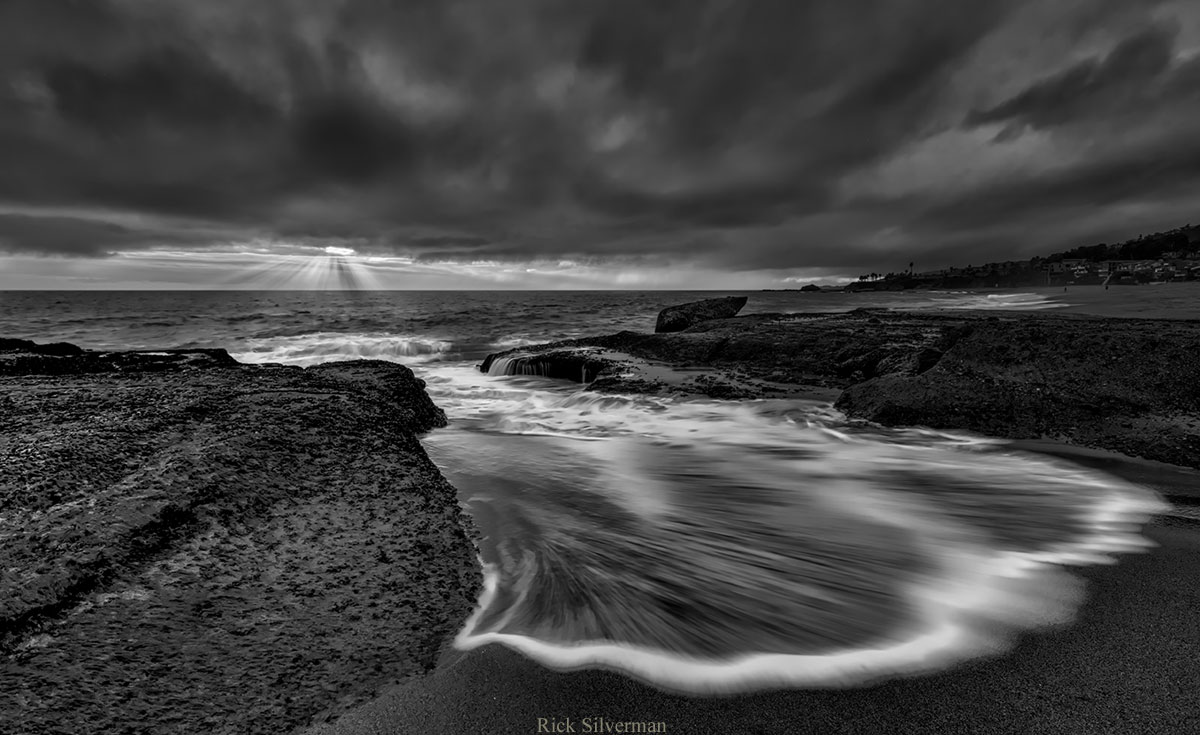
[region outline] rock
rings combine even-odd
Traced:
[[[875,374],[877,364],[891,355],[924,348],[940,349],[944,331],[951,331],[955,322],[931,329],[928,324],[901,320],[891,321],[882,328],[863,331],[874,311],[850,314],[759,314],[702,322],[682,333],[652,334],[628,332],[525,347],[491,355],[485,362],[485,371],[496,372],[495,359],[520,357],[541,375],[564,377],[578,382],[580,356],[586,354],[600,377],[611,378],[612,366],[624,364],[621,358],[603,358],[605,351],[638,360],[745,372],[753,379],[809,386],[841,388]],[[605,379],[601,386],[616,386],[622,382]]]
[[[876,376],[898,375],[905,376],[914,376],[923,373],[931,368],[939,362],[943,355],[942,351],[931,347],[914,350],[898,350],[880,360],[876,365],[874,371]]]
[[[659,313],[654,332],[659,333],[680,332],[702,321],[732,318],[747,304],[748,298],[744,297],[726,297],[703,300],[669,307]]]
[[[28,340],[0,338],[0,353],[23,353],[55,356],[78,355],[85,353],[83,349],[75,345],[66,343],[57,343],[37,344]]]
[[[1200,391],[1193,377],[1200,369],[1200,324],[1195,322],[1029,316],[1008,321],[972,320],[970,324],[946,332],[942,349],[933,347],[890,362],[888,372],[881,361],[876,377],[848,386],[835,405],[852,416],[888,425],[919,425],[942,429],[962,429],[1011,439],[1053,438],[1082,446],[1104,449],[1185,466],[1200,467],[1200,432],[1181,419],[1200,412]]]
[[[156,351],[121,351],[117,352],[89,351],[68,343],[36,344],[27,340],[0,340],[0,376],[33,375],[59,375],[138,371],[168,371],[204,367],[232,367],[240,364],[223,349],[176,349]]]
[[[519,352],[500,354],[488,354],[478,369],[489,375],[532,375],[582,383],[591,383],[610,363],[606,360],[596,358],[586,352],[574,351],[564,351],[539,354],[526,354]]]
[[[822,288],[814,284],[807,284],[799,289],[799,291],[804,292],[821,292]]]
[[[334,716],[396,680],[431,671],[440,650],[473,608],[481,584],[471,522],[462,512],[455,492],[426,454],[416,436],[447,421],[409,367],[382,361],[334,362],[306,368],[240,365],[221,350],[101,353],[7,341],[0,345],[0,439],[0,651],[7,659],[0,673],[0,691],[23,692],[13,707],[0,708],[0,732],[123,732],[133,725],[154,732],[290,733],[321,711]]]
[[[1018,439],[1053,439],[1200,469],[1200,427],[1192,420],[1200,411],[1200,321],[1152,320],[1016,313],[999,318],[992,314],[895,312],[884,309],[860,309],[840,314],[760,314],[704,321],[681,333],[643,334],[629,332],[522,348],[524,355],[553,363],[578,349],[601,348],[643,362],[715,370],[744,394],[756,384],[765,389],[789,385],[843,390],[836,406],[850,416],[888,425],[918,425]],[[633,393],[662,391],[662,385],[626,369],[627,380],[603,369],[589,389]],[[734,394],[719,381],[693,384],[689,390],[696,395]],[[579,368],[564,365],[564,373]]]
[[[479,367],[480,371],[493,375],[527,375],[569,380],[581,383],[591,383],[602,371],[611,366],[612,362],[596,355],[595,350],[579,349],[568,349],[533,354],[517,349],[487,355]]]

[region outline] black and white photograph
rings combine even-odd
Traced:
[[[1173,735],[1200,731],[1200,2],[1175,0],[0,0],[0,735],[495,735],[670,733],[684,735]]]

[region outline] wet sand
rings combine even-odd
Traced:
[[[1089,582],[1089,598],[1069,628],[1024,636],[1008,655],[966,663],[947,671],[854,689],[785,691],[721,698],[693,698],[664,693],[614,673],[599,671],[560,673],[548,670],[496,645],[466,654],[447,653],[435,674],[391,690],[331,725],[306,731],[306,735],[356,735],[410,733],[537,733],[539,718],[570,719],[576,732],[587,732],[584,721],[665,723],[665,733],[1154,733],[1200,732],[1200,712],[1195,695],[1200,682],[1200,633],[1195,611],[1200,608],[1200,525],[1161,518],[1147,532],[1161,546],[1150,553],[1123,557],[1118,565],[1078,570]]]
[[[1041,294],[1068,305],[1052,310],[1061,313],[1082,314],[1105,317],[1156,319],[1200,319],[1200,282],[1171,282],[1128,286],[1110,286],[1107,290],[1101,285],[1040,287],[1014,290]]]

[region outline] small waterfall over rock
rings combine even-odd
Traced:
[[[598,374],[607,366],[606,362],[584,354],[559,352],[542,354],[519,353],[504,355],[488,355],[480,366],[480,370],[492,376],[526,375],[569,380],[580,383],[589,383],[595,380]]]

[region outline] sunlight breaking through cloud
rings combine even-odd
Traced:
[[[369,267],[361,260],[350,256],[354,251],[347,248],[330,247],[325,249],[326,255],[310,256],[264,256],[260,265],[235,277],[227,284],[259,289],[318,290],[376,290],[382,287]]]
[[[95,259],[0,256],[0,289],[57,288],[120,289],[323,290],[434,290],[479,289],[486,290],[657,289],[728,288],[737,289],[788,288],[803,283],[841,284],[846,278],[820,268],[788,273],[760,270],[731,273],[712,268],[619,261],[589,263],[574,259],[439,261],[424,261],[409,255],[367,254],[347,246],[252,240],[227,244],[220,249],[165,248],[114,252],[107,258]]]

